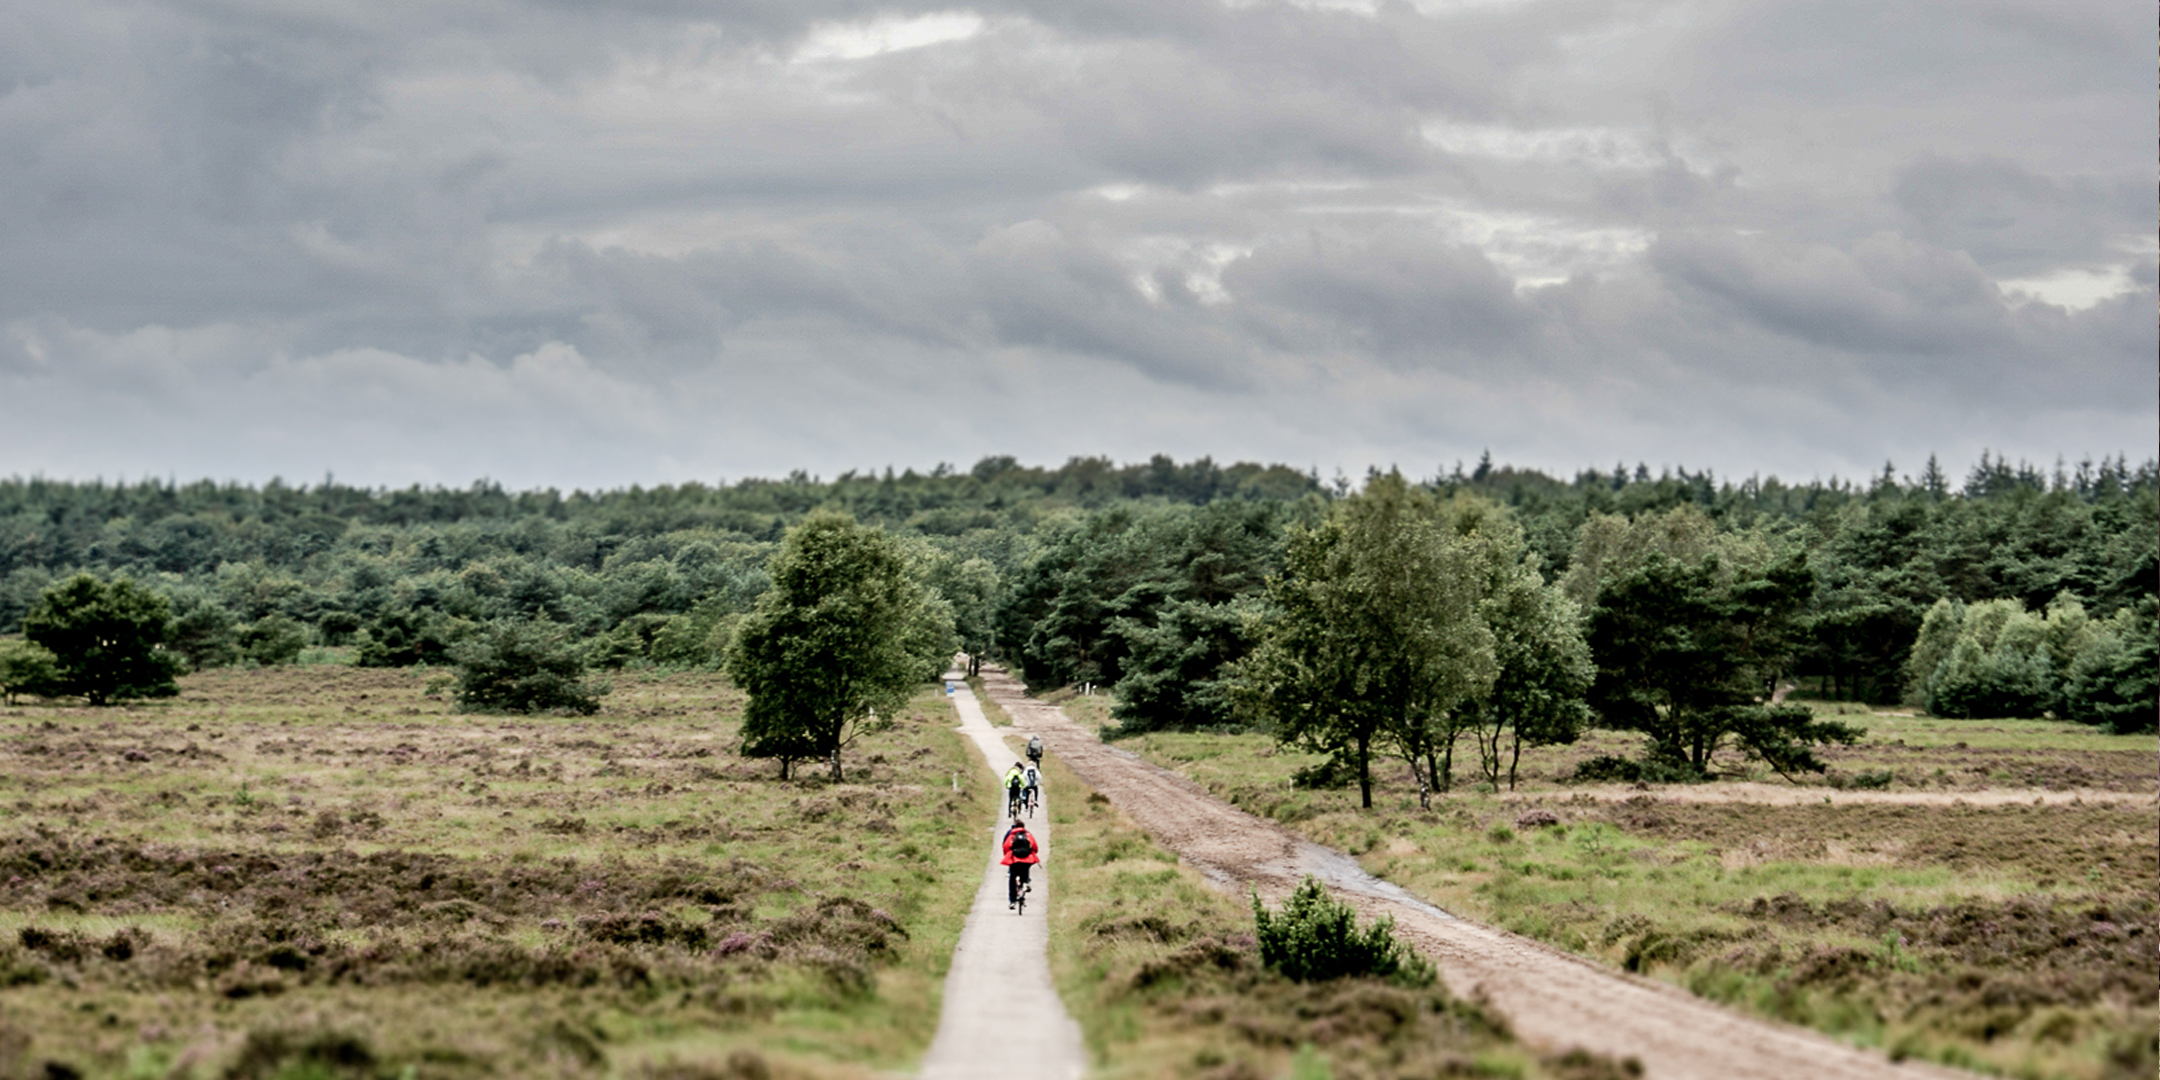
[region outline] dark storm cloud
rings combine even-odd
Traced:
[[[1240,455],[1348,468],[1496,455],[1563,469],[1623,457],[1808,474],[1994,448],[2044,458],[2150,447],[2155,437],[2148,21],[2120,3],[1733,4],[1523,0],[1470,3],[781,3],[218,0],[140,4],[16,5],[0,23],[0,395],[9,405],[0,472],[291,475],[577,484],[969,459],[987,452]]]

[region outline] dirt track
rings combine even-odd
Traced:
[[[986,691],[1014,720],[1017,730],[1041,732],[1050,751],[1189,864],[1229,889],[1252,888],[1277,901],[1308,874],[1315,875],[1368,916],[1390,915],[1404,935],[1439,966],[1451,991],[1488,1001],[1528,1043],[1554,1051],[1576,1046],[1617,1057],[1635,1056],[1654,1080],[1846,1080],[1968,1076],[1929,1066],[1896,1063],[1807,1031],[1739,1015],[1669,986],[1623,975],[1516,935],[1455,917],[1365,873],[1351,857],[1294,836],[1276,824],[1234,809],[1180,776],[1103,743],[1056,708],[1027,698],[1016,681],[987,667],[982,674]]]

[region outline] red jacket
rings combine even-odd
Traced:
[[[1036,864],[1040,863],[1041,841],[1023,828],[1007,831],[1001,843],[1002,859],[1000,864],[1009,866],[1017,863]],[[1016,858],[1012,852],[1012,842],[1014,835],[1026,834],[1032,846],[1031,852],[1024,858]]]

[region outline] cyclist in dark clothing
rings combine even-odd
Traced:
[[[1030,867],[1040,862],[1040,844],[1017,819],[1002,840],[1002,862],[1008,869],[1008,909],[1017,909],[1022,902],[1023,894],[1030,886]]]

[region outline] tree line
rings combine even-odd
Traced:
[[[1734,745],[1779,770],[1810,767],[1806,746],[1837,734],[1767,703],[1785,681],[1837,698],[1923,703],[1943,715],[2061,715],[2119,727],[2148,726],[2156,572],[2156,467],[2118,459],[2043,470],[1986,456],[1955,486],[1932,460],[1915,476],[1788,483],[1640,467],[1582,471],[1569,481],[1485,461],[1418,481],[1375,472],[1358,485],[1279,465],[1074,460],[1050,470],[990,457],[970,468],[578,493],[225,485],[0,482],[0,631],[32,630],[38,608],[77,577],[126,582],[166,607],[157,653],[174,670],[291,662],[310,648],[334,648],[363,665],[442,664],[537,626],[593,665],[725,666],[775,583],[787,542],[815,520],[843,518],[872,528],[966,653],[1003,659],[1037,687],[1087,681],[1115,687],[1125,730],[1270,723],[1298,738],[1324,698],[1299,706],[1286,671],[1334,672],[1326,698],[1392,714],[1399,733],[1360,719],[1344,744],[1394,742],[1434,790],[1449,784],[1462,735],[1494,783],[1523,746],[1592,721],[1649,730],[1663,769],[1701,770],[1719,746]],[[1422,650],[1417,661],[1347,654],[1358,634]],[[1291,647],[1299,626],[1365,627],[1324,633],[1332,659]]]

